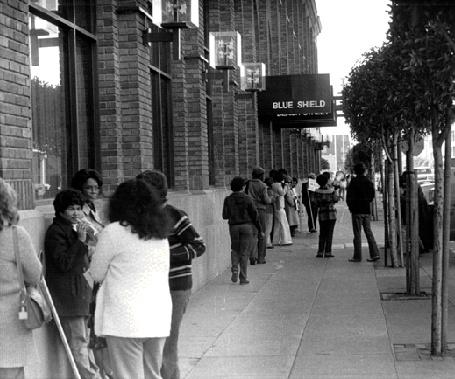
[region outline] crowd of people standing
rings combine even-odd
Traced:
[[[34,249],[29,236],[24,228],[17,226],[19,247],[26,285],[36,285],[44,274],[63,333],[64,339],[81,378],[123,379],[127,378],[180,379],[177,348],[180,325],[190,296],[192,285],[192,260],[205,252],[206,246],[185,212],[167,203],[167,178],[158,170],[148,170],[141,173],[134,179],[121,183],[109,199],[108,215],[104,216],[98,200],[102,190],[103,180],[95,170],[83,169],[76,173],[69,188],[59,191],[53,202],[55,216],[45,235],[43,266]],[[0,328],[2,335],[0,343],[0,378],[24,378],[24,368],[39,353],[33,350],[33,334],[18,317],[20,285],[17,279],[17,263],[13,253],[11,229],[18,223],[17,196],[12,187],[0,178],[0,233],[1,249]]]
[[[44,274],[68,345],[81,378],[123,378],[179,379],[178,344],[180,325],[190,297],[192,285],[192,260],[204,254],[206,246],[185,212],[167,203],[167,177],[158,170],[146,170],[133,179],[121,183],[109,199],[107,216],[102,211],[98,199],[102,191],[103,180],[95,170],[83,169],[76,173],[69,188],[59,192],[53,202],[55,216],[45,235],[45,257],[42,265],[25,229],[17,226],[25,282],[34,286]],[[247,265],[266,264],[266,250],[276,247],[292,245],[298,226],[303,231],[303,209],[307,212],[309,233],[317,232],[315,220],[319,219],[319,242],[316,258],[333,258],[332,242],[336,219],[336,203],[345,196],[340,178],[333,180],[327,172],[317,176],[311,173],[305,180],[290,177],[284,169],[270,171],[266,178],[264,169],[255,167],[250,181],[236,175],[231,182],[232,193],[224,199],[222,217],[228,221],[231,240],[231,281],[243,285],[249,284]],[[0,299],[2,339],[0,343],[0,378],[24,378],[24,367],[34,354],[31,331],[25,328],[17,316],[19,286],[11,230],[18,222],[16,192],[0,177],[0,259]],[[354,237],[354,254],[351,262],[361,262],[361,230],[363,226],[370,249],[370,262],[380,258],[370,225],[370,204],[374,196],[374,186],[365,176],[365,166],[358,164],[354,169],[355,176],[347,187],[346,202],[351,212]]]
[[[287,246],[293,244],[293,238],[298,228],[303,232],[303,208],[306,212],[309,233],[317,233],[317,222],[319,218],[319,241],[316,258],[333,258],[332,244],[337,212],[335,205],[338,201],[345,199],[352,216],[352,223],[354,238],[354,254],[349,262],[361,262],[361,228],[363,227],[369,246],[370,254],[369,262],[379,260],[379,252],[370,226],[371,214],[370,209],[374,196],[374,185],[365,175],[365,165],[361,162],[354,167],[355,176],[350,187],[351,178],[340,171],[333,179],[330,172],[324,172],[317,176],[312,172],[302,181],[288,175],[285,169],[271,170],[268,177],[265,177],[265,170],[259,166],[252,170],[252,178],[248,180],[239,176],[234,177],[231,182],[232,195],[226,196],[223,207],[223,218],[228,220],[231,242],[231,280],[235,283],[240,279],[240,284],[248,284],[247,271],[248,258],[251,265],[266,263],[266,248],[271,249],[275,246]]]

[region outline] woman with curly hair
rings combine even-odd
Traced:
[[[18,317],[21,286],[19,282],[17,266],[13,245],[13,235],[12,226],[17,224],[18,220],[17,203],[17,197],[15,191],[0,177],[0,336],[0,378],[24,378],[24,367],[30,363],[36,354],[31,330],[25,328],[24,324]],[[39,281],[42,269],[39,259],[32,245],[31,238],[23,227],[17,226],[19,253],[23,267],[24,278],[27,283],[34,285]]]
[[[120,184],[110,200],[109,209],[110,224],[105,227],[99,236],[89,271],[94,280],[102,283],[96,298],[95,321],[95,334],[106,338],[111,362],[115,378],[161,378],[160,371],[164,344],[170,330],[172,306],[168,280],[170,251],[167,236],[169,232],[169,223],[159,195],[153,188],[143,181],[135,179]]]

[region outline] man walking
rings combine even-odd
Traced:
[[[371,218],[371,209],[370,205],[374,198],[375,194],[373,183],[365,176],[366,169],[364,163],[359,163],[354,166],[354,172],[356,177],[352,179],[347,189],[346,202],[351,213],[354,238],[354,256],[348,261],[353,262],[359,262],[362,260],[361,243],[361,235],[362,225],[368,242],[370,257],[367,261],[372,262],[376,261],[380,259],[378,248],[370,226]]]
[[[266,230],[267,215],[266,210],[267,203],[271,205],[272,201],[267,192],[267,187],[264,181],[264,169],[257,167],[252,170],[252,179],[247,182],[245,192],[252,198],[258,212],[259,223],[262,231]],[[253,255],[249,258],[252,265],[256,263],[265,264],[266,248],[266,238],[259,232],[257,239],[257,250],[255,247]]]

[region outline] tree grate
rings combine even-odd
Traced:
[[[443,356],[431,356],[430,343],[418,343],[416,344],[393,344],[393,350],[396,361],[411,361],[434,360],[439,361],[448,358],[452,359],[455,358],[455,343],[447,343],[447,350]]]
[[[410,295],[406,293],[390,293],[382,292],[380,293],[380,297],[381,301],[397,301],[418,300],[430,300],[432,295],[424,291],[421,291],[420,295]]]

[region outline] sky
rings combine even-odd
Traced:
[[[385,42],[389,19],[388,10],[389,0],[316,0],[317,12],[322,25],[322,30],[317,38],[318,60],[318,73],[329,73],[335,96],[341,91],[344,78],[349,75],[351,69],[362,56],[362,54],[374,47],[379,47]],[[324,134],[341,134],[340,129],[345,133],[349,133],[349,128],[345,126],[342,119],[338,119],[339,128],[336,132],[333,128],[324,128],[320,131]]]

